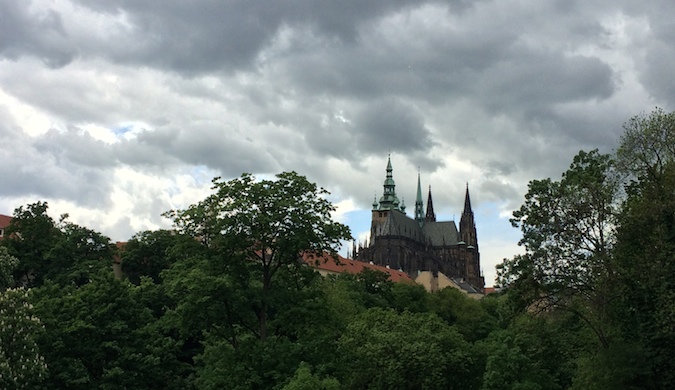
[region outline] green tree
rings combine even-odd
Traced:
[[[34,291],[36,312],[42,320],[46,331],[39,339],[39,345],[51,373],[43,388],[64,389],[141,389],[156,388],[181,389],[189,387],[186,381],[187,367],[176,360],[178,348],[173,339],[160,333],[150,310],[141,304],[141,289],[114,277],[110,271],[101,271],[87,284],[77,287],[73,285],[62,286],[49,282]]]
[[[40,389],[47,376],[48,368],[37,344],[37,339],[44,331],[40,319],[36,316],[28,296],[29,292],[21,287],[17,289],[8,289],[0,292],[0,387],[4,389]]]
[[[566,323],[559,318],[548,318],[541,316],[537,317],[527,314],[518,316],[509,328],[493,332],[484,344],[488,354],[486,367],[483,377],[482,389],[487,390],[517,389],[522,390],[545,390],[566,389],[571,385],[574,369],[574,351],[576,346],[572,339],[574,334]]]
[[[19,260],[19,265],[14,273],[17,284],[29,287],[40,286],[48,279],[63,285],[71,284],[82,285],[101,269],[110,268],[112,263],[113,249],[108,238],[97,232],[67,221],[68,215],[64,213],[56,223],[48,214],[48,202],[37,202],[16,209],[12,220],[7,230],[8,238],[2,241],[10,254]]]
[[[296,371],[295,374],[291,380],[282,390],[338,390],[341,388],[339,383],[335,378],[327,377],[329,378],[324,378],[312,373],[309,364],[302,362]]]
[[[619,315],[626,339],[640,341],[641,347],[634,350],[644,353],[643,358],[649,362],[649,374],[635,377],[634,384],[638,383],[644,388],[675,388],[675,286],[675,268],[675,192],[675,113],[667,113],[658,108],[649,114],[638,115],[624,125],[625,130],[617,155],[619,166],[631,181],[627,187],[627,199],[622,208],[616,256],[623,289],[620,300]]]
[[[7,238],[1,243],[7,247],[10,254],[20,260],[14,276],[21,284],[29,286],[38,285],[42,283],[49,252],[61,236],[55,222],[47,213],[48,206],[47,202],[38,202],[25,206],[21,206],[14,211],[13,218],[6,230]]]
[[[165,215],[172,218],[180,232],[196,238],[231,265],[224,271],[240,271],[248,267],[247,273],[255,274],[259,284],[259,297],[253,306],[258,322],[257,336],[263,341],[267,338],[268,318],[275,276],[281,269],[300,264],[300,254],[306,252],[322,253],[326,251],[334,253],[341,241],[350,238],[349,228],[331,220],[331,213],[336,209],[325,197],[329,192],[294,172],[286,172],[277,175],[277,180],[256,180],[251,174],[245,174],[238,178],[226,182],[218,178],[213,180],[215,193],[202,201],[184,210],[171,211]]]
[[[519,244],[525,247],[525,253],[505,262],[498,267],[499,283],[509,287],[511,296],[517,299],[521,308],[543,311],[557,309],[572,311],[586,321],[604,347],[609,345],[610,330],[607,326],[610,304],[617,294],[615,270],[613,264],[612,251],[615,241],[615,231],[620,192],[619,177],[615,172],[613,159],[594,150],[590,152],[579,152],[559,182],[548,179],[531,181],[524,205],[513,213],[512,225],[521,229],[523,236]]]
[[[471,347],[455,329],[433,314],[404,312],[400,314],[391,309],[373,308],[364,312],[348,325],[339,341],[339,350],[342,358],[341,373],[338,378],[346,388],[361,389],[466,389],[477,388],[479,384],[478,374],[472,371],[474,364]]]
[[[187,238],[169,230],[158,230],[156,231],[146,231],[138,233],[131,238],[123,248],[121,256],[123,272],[133,284],[139,284],[142,276],[150,277],[153,281],[158,283],[162,280],[160,274],[163,270],[168,269],[173,261],[176,253],[174,251],[179,243]],[[189,236],[187,239],[192,240]]]
[[[3,291],[8,288],[14,286],[14,280],[13,273],[16,268],[19,264],[19,260],[13,256],[10,255],[6,247],[0,246],[0,291]]]

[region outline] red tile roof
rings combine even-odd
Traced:
[[[10,216],[0,214],[0,228],[4,228],[8,226],[9,226],[10,222],[13,218]]]
[[[337,262],[330,254],[326,253],[321,256],[306,254],[303,255],[303,261],[309,265],[317,269],[332,273],[345,273],[357,274],[367,268],[373,270],[383,272],[389,275],[389,279],[394,282],[401,282],[416,283],[409,275],[402,271],[392,269],[356,260],[350,259],[337,255]]]

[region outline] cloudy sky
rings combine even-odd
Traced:
[[[491,286],[496,262],[517,252],[518,231],[510,227],[507,216],[521,204],[529,179],[560,176],[580,149],[609,152],[616,147],[625,120],[659,106],[670,112],[675,106],[675,3],[671,1],[476,0],[422,1],[325,1],[279,0],[272,1],[0,0],[0,213],[11,215],[15,207],[38,200],[48,200],[53,216],[69,212],[72,221],[98,230],[115,240],[127,240],[137,231],[171,226],[160,213],[194,203],[207,195],[213,176],[235,177],[246,171],[265,178],[282,171],[295,170],[328,189],[339,208],[337,218],[351,226],[355,236],[363,237],[369,226],[372,197],[381,195],[387,157],[390,152],[398,191],[412,214],[418,169],[425,189],[431,184],[437,214],[444,219],[459,218],[467,182],[471,192],[487,284]]]

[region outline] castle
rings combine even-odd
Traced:
[[[436,279],[439,274],[462,283],[467,283],[478,291],[483,292],[485,284],[480,268],[480,257],[474,217],[467,184],[464,206],[458,229],[454,221],[436,221],[430,186],[425,211],[423,203],[420,178],[418,173],[417,194],[413,219],[405,214],[405,205],[396,195],[390,157],[387,164],[383,194],[378,203],[375,198],[373,203],[371,228],[369,241],[365,245],[353,248],[352,255],[355,259],[403,271],[415,279],[420,274],[428,270]]]

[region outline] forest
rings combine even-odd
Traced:
[[[46,201],[18,206],[0,244],[0,389],[484,389],[552,390],[563,389],[675,389],[675,114],[658,109],[628,119],[616,152],[580,151],[560,177],[531,180],[521,208],[513,212],[512,224],[522,232],[523,253],[498,265],[500,291],[475,301],[451,287],[431,294],[419,285],[390,282],[385,275],[372,271],[323,277],[299,260],[299,254],[333,252],[351,235],[347,227],[330,219],[334,206],[326,200],[327,191],[294,172],[284,172],[269,180],[259,180],[247,173],[233,180],[213,179],[213,194],[185,209],[168,211],[164,215],[173,221],[174,229],[139,232],[120,248],[99,232],[70,222],[67,215],[51,218]],[[123,277],[113,275],[112,261],[121,261]]]

